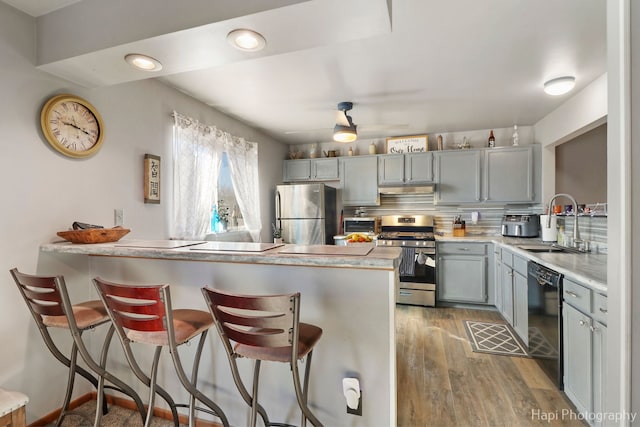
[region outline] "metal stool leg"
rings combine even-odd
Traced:
[[[258,404],[257,405],[258,399],[259,379],[259,375],[261,363],[260,359],[256,359],[254,363],[254,370],[252,392],[251,409],[251,413],[250,426],[255,427],[256,425],[257,418],[256,416]]]
[[[156,386],[157,374],[159,358],[161,353],[162,347],[158,345],[155,350],[154,355],[150,380],[149,389],[150,387],[149,396],[148,407],[146,420],[144,426],[149,427],[151,423],[153,417],[153,413],[156,391],[155,393]]]
[[[210,408],[214,415],[216,415],[221,421],[224,427],[228,427],[229,425],[228,419],[220,407],[196,388],[197,372],[199,362],[204,345],[205,340],[208,331],[206,330],[201,333],[196,354],[194,358],[195,362],[194,369],[192,372],[192,380],[189,381],[183,367],[175,342],[170,342],[170,350],[177,375],[183,386],[193,398],[203,403]]]
[[[292,368],[294,386],[299,406],[303,413],[303,416],[307,418],[315,427],[323,426],[320,422],[311,412],[306,403],[307,399],[308,374],[310,370],[310,364],[312,351],[307,354],[307,362],[305,370],[305,388],[304,393],[301,389],[299,370],[298,371],[297,361],[291,361],[291,370]]]
[[[58,427],[62,424],[62,422],[68,411],[75,380],[76,367],[77,361],[77,347],[74,341],[72,348],[69,363],[67,386],[66,391],[61,410],[55,425]]]
[[[151,387],[151,380],[142,370],[135,359],[130,344],[129,346],[130,341],[127,339],[122,346],[127,360],[132,370],[138,379],[143,382],[146,386]],[[150,389],[158,393],[169,406],[173,417],[175,427],[179,427],[179,420],[175,402],[167,392],[163,388],[156,384],[154,384],[153,388]]]

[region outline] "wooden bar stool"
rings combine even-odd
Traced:
[[[0,389],[0,427],[26,427],[26,413],[25,406],[29,399],[25,394],[19,392]]]
[[[132,388],[106,370],[106,359],[114,328],[110,327],[104,342],[99,363],[95,362],[82,340],[82,332],[110,322],[105,308],[100,300],[86,301],[72,306],[63,276],[39,276],[24,274],[13,268],[10,272],[34,319],[47,347],[55,357],[69,369],[66,391],[60,413],[55,425],[60,426],[68,411],[76,374],[79,374],[93,384],[97,391],[97,401],[95,421],[96,426],[100,425],[102,415],[107,414],[107,407],[104,398],[104,388],[109,388],[126,394],[134,400],[141,415],[144,419],[145,411],[141,400]],[[69,358],[56,346],[49,332],[49,328],[61,328],[70,330],[73,340],[73,344]],[[78,352],[90,369],[97,374],[97,378],[77,364],[77,356]],[[105,380],[109,381],[115,386],[105,385]]]
[[[155,393],[160,389],[156,383],[159,358],[163,347],[168,346],[176,372],[183,386],[190,394],[189,405],[178,404],[174,406],[189,408],[189,426],[195,426],[195,409],[201,410],[218,417],[225,427],[229,426],[227,418],[219,406],[197,389],[197,376],[200,358],[208,330],[214,324],[211,315],[205,311],[189,309],[172,309],[169,285],[132,285],[109,282],[98,277],[93,280],[100,297],[107,308],[123,347],[127,359],[133,371],[140,380],[150,388],[147,420],[145,427],[149,425],[155,399]],[[130,345],[131,341],[155,346],[155,350],[150,377],[145,374],[136,361]],[[188,378],[181,363],[177,347],[200,335],[193,366],[191,379]],[[197,400],[207,406],[209,410],[195,406]]]
[[[323,426],[311,412],[307,405],[309,374],[313,348],[322,335],[322,329],[316,326],[299,322],[300,293],[277,295],[254,296],[229,293],[205,287],[202,291],[215,321],[216,327],[224,345],[231,367],[233,378],[240,393],[251,409],[250,425],[255,426],[258,412],[266,425],[270,424],[265,412],[258,402],[258,387],[260,364],[262,360],[289,363],[292,371],[294,387],[298,404],[302,412],[302,426],[306,425],[307,418],[314,426]],[[240,377],[236,361],[239,356],[255,360],[252,391],[250,395]],[[306,356],[304,383],[302,388],[297,362]],[[231,341],[237,343],[233,347]]]

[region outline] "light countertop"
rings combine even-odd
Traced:
[[[75,244],[67,242],[47,243],[40,246],[40,251],[47,252],[101,256],[183,260],[217,262],[284,265],[320,267],[355,268],[390,270],[398,267],[402,252],[400,248],[386,247],[374,247],[364,255],[364,251],[356,250],[351,253],[344,253],[346,246],[320,245],[309,246],[311,253],[307,254],[302,246],[287,244],[262,251],[254,250],[244,251],[240,248],[222,248],[225,250],[217,250],[211,247],[212,242],[184,242],[189,246],[173,247],[167,247],[168,240],[146,241],[144,245],[134,241],[124,239],[117,242],[96,244]],[[265,247],[274,245],[260,244]]]
[[[595,291],[603,294],[607,294],[607,254],[593,253],[579,254],[567,252],[555,253],[543,252],[530,252],[519,248],[518,245],[531,244],[541,244],[541,238],[516,238],[491,235],[487,236],[469,235],[462,237],[455,237],[451,235],[437,236],[435,240],[445,242],[481,242],[498,244],[510,250],[518,255],[543,265],[583,284]]]

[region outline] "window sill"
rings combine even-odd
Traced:
[[[252,240],[250,233],[246,230],[231,230],[226,232],[206,234],[205,240],[210,241],[221,241],[244,242],[251,242]]]

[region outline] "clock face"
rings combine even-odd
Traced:
[[[103,139],[103,126],[101,118],[93,106],[81,98],[71,95],[60,95],[52,98],[46,103],[41,112],[41,124],[43,132],[48,142],[58,151],[70,157],[86,157],[93,154],[99,149]]]

